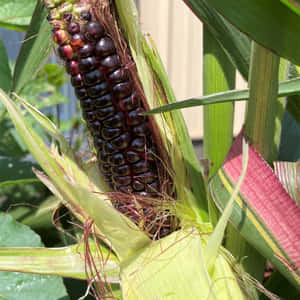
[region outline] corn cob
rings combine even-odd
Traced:
[[[97,157],[100,169],[112,191],[138,196],[162,199],[163,189],[161,182],[161,163],[157,164],[159,155],[158,150],[155,146],[155,138],[149,118],[142,115],[145,110],[145,104],[141,90],[137,89],[132,74],[122,62],[122,56],[119,54],[120,50],[106,26],[100,22],[92,8],[92,3],[88,0],[43,0],[46,6],[50,12],[48,18],[53,30],[53,39],[58,45],[58,54],[64,62],[83,112],[83,117],[94,140],[94,145],[97,151]],[[146,224],[158,219],[153,210],[154,204],[150,205],[147,201],[140,201],[138,205],[128,203],[128,199],[123,201],[115,200],[114,204],[117,209],[126,214],[138,224],[143,223],[152,236],[156,233],[161,237],[169,233],[172,227],[169,215],[165,217],[165,213],[161,212],[159,219],[163,219],[160,225]],[[148,214],[148,220],[141,220],[145,214]]]

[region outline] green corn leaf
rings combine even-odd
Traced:
[[[50,180],[45,176],[40,174],[40,178],[59,198],[67,202],[73,209],[75,214],[82,217],[83,223],[90,218],[88,216],[95,217],[94,221],[99,230],[105,235],[120,258],[124,258],[130,255],[140,248],[151,242],[149,238],[141,231],[128,219],[116,211],[112,206],[107,195],[104,194],[105,188],[101,182],[101,177],[98,178],[99,182],[93,183],[83,170],[72,157],[62,154],[61,156],[55,146],[50,150],[36,133],[32,129],[24,119],[21,112],[7,95],[0,90],[0,99],[6,107],[15,126],[26,146],[31,153],[50,178]],[[41,116],[44,121],[46,119]]]
[[[62,248],[48,248],[28,247],[24,248],[20,247],[14,248],[10,247],[6,248],[0,248],[0,270],[46,275],[52,275],[86,280],[96,275],[93,272],[86,263],[85,258],[85,246],[82,244],[74,245]],[[90,254],[96,263],[103,266],[101,277],[112,283],[119,283],[119,271],[118,260],[108,248],[98,246],[94,243],[90,241],[89,246]],[[103,261],[100,261],[101,254]]]
[[[146,114],[154,114],[171,111],[173,110],[186,108],[196,106],[219,103],[236,101],[247,100],[249,99],[249,89],[244,89],[242,90],[234,90],[207,95],[197,98],[190,99],[170,104],[153,109],[147,112]],[[300,77],[293,79],[289,80],[279,83],[278,97],[282,97],[300,94]]]
[[[215,270],[211,276],[209,275],[203,253],[205,249],[205,242],[195,230],[181,230],[174,233],[159,241],[153,243],[149,248],[142,250],[136,255],[134,260],[124,261],[121,265],[121,278],[123,294],[124,299],[132,300],[169,299],[218,299],[227,300],[238,299],[236,300],[246,299],[239,287],[230,265],[220,251],[215,262]]]
[[[0,36],[0,58],[1,56],[0,65],[0,88],[4,90],[4,91],[8,93],[10,91],[12,82],[12,76],[8,58],[4,44]]]
[[[280,1],[292,10],[299,15],[300,15],[300,4],[299,0],[280,0]]]
[[[29,23],[36,4],[36,0],[26,0],[26,4],[23,0],[16,0],[12,1],[8,0],[0,0],[0,26],[3,27],[14,30],[25,31]]]
[[[298,65],[300,64],[300,54],[297,47],[294,45],[299,45],[300,41],[299,30],[300,32],[300,16],[296,14],[289,8],[280,1],[266,0],[239,0],[241,1],[230,0],[225,2],[221,0],[209,0],[210,4],[223,16],[231,23],[259,44],[273,51],[279,56],[283,57]]]
[[[18,262],[11,257],[3,260],[0,253],[0,261],[5,263],[7,268],[1,267],[0,278],[0,298],[10,300],[29,300],[33,299],[46,300],[56,300],[67,296],[66,291],[61,278],[58,278],[54,276],[50,276],[30,274],[25,274],[13,272],[7,272],[6,269],[12,269]],[[1,233],[0,238],[0,247],[9,247],[7,248],[1,248],[4,252],[11,247],[26,247],[26,249],[30,249],[32,247],[42,247],[40,237],[26,226],[16,222],[11,216],[2,213],[0,216],[0,229]]]
[[[54,49],[52,44],[50,27],[46,19],[46,12],[41,1],[37,1],[36,7],[28,30],[24,41],[18,57],[16,63],[13,76],[13,82],[12,87],[13,91],[19,93],[26,83],[33,79],[37,73],[40,69],[43,63],[45,63]],[[11,9],[14,11],[16,8]]]
[[[300,230],[300,210],[287,193],[272,170],[256,151],[252,146],[249,149],[249,161],[247,171],[239,193],[235,200],[231,221],[234,226],[238,229],[248,242],[252,245],[263,255],[298,289],[300,289],[300,251],[299,246],[295,241],[299,240]],[[218,172],[211,182],[211,191],[217,205],[222,209],[225,207],[231,194],[235,187],[240,176],[242,168],[242,134],[240,134],[234,143],[227,157],[223,166]]]
[[[246,81],[248,79],[248,75],[250,62],[250,41],[247,36],[240,32],[219,14],[214,8],[209,1],[203,0],[183,0],[201,20],[206,26],[212,35],[220,45],[222,47],[228,58],[239,71]]]

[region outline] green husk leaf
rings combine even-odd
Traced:
[[[140,251],[134,258],[121,264],[121,276],[123,295],[124,299],[136,300],[167,299],[223,299],[246,299],[238,286],[236,279],[228,262],[220,251],[215,262],[215,272],[210,276],[207,270],[206,263],[203,253],[205,249],[205,242],[195,230],[181,230],[174,233],[159,241],[155,242],[148,248]]]
[[[52,186],[48,186],[59,198],[67,201],[76,215],[81,216],[83,222],[87,221],[90,216],[95,217],[94,221],[100,232],[104,233],[105,238],[109,240],[113,248],[120,258],[124,258],[133,253],[138,249],[150,242],[147,236],[142,232],[128,219],[116,211],[112,206],[107,195],[104,194],[105,188],[101,182],[101,178],[99,175],[99,182],[93,183],[91,180],[78,164],[70,157],[63,154],[59,154],[57,149],[53,145],[51,151],[40,138],[25,121],[20,111],[4,92],[0,90],[0,98],[7,109],[14,123],[16,128],[27,147],[40,165],[51,179],[44,179]]]
[[[0,65],[0,88],[4,90],[4,91],[8,93],[10,91],[12,82],[12,76],[8,58],[4,44],[0,36],[0,58],[1,56]]]
[[[85,246],[81,244],[74,245],[62,248],[47,248],[37,247],[33,248],[29,247],[24,248],[20,247],[16,248],[0,248],[0,269],[13,272],[20,272],[44,275],[52,275],[86,280],[94,275],[86,264],[85,257]],[[90,252],[96,262],[103,265],[101,277],[106,278],[107,282],[115,283],[119,283],[119,270],[118,261],[111,251],[104,247],[99,245],[98,246],[93,242],[89,242]],[[100,250],[103,258],[103,262],[99,261],[99,254]]]

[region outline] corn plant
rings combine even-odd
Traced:
[[[281,154],[279,148],[285,129],[284,112],[299,122],[299,95],[300,89],[297,66],[300,62],[297,46],[300,9],[289,1],[248,1],[223,1],[188,0],[184,1],[204,23],[204,96],[177,102],[154,44],[150,37],[145,38],[139,29],[137,11],[133,0],[44,0],[37,3],[15,70],[10,88],[0,91],[0,98],[24,143],[43,171],[33,169],[37,178],[44,183],[57,199],[53,218],[58,225],[61,210],[70,212],[74,242],[59,248],[45,248],[39,241],[15,243],[6,238],[0,249],[0,269],[9,272],[32,273],[32,281],[45,280],[46,284],[55,278],[58,289],[46,295],[36,294],[39,299],[57,299],[67,294],[57,276],[87,281],[86,295],[75,295],[82,300],[89,294],[97,299],[280,299],[297,299],[299,295],[299,256],[300,226],[298,163],[277,161]],[[54,47],[62,60],[81,106],[90,144],[90,154],[83,158],[74,151],[56,125],[35,107],[20,97],[19,93],[35,75]],[[206,160],[198,161],[179,109],[204,104],[204,151]],[[245,125],[240,134],[233,140],[233,123],[234,101],[248,99]],[[1,299],[27,299],[25,277],[21,278],[23,286],[6,289],[0,288]],[[28,228],[16,223],[8,216],[3,214],[1,220],[11,234],[33,234]],[[29,113],[53,140],[50,146],[45,143],[24,116]],[[236,69],[249,82],[249,90],[234,90]],[[290,21],[281,25],[276,18]],[[294,78],[286,81],[288,74]]]

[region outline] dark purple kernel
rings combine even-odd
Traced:
[[[46,18],[48,22],[52,21],[53,19],[51,15],[52,14],[48,14]]]
[[[94,107],[94,105],[93,100],[89,98],[85,98],[85,99],[80,100],[80,103],[83,110],[92,111]]]
[[[97,136],[94,140],[94,145],[99,152],[100,149],[101,151],[103,147],[105,142],[102,138],[98,137]]]
[[[88,95],[92,98],[97,98],[106,93],[107,93],[108,89],[108,86],[106,81],[104,81],[96,85],[89,87],[87,91],[88,91]]]
[[[73,35],[79,33],[80,31],[80,25],[76,22],[72,22],[68,25],[67,30],[68,32]]]
[[[127,193],[125,194],[129,193],[132,193],[133,191],[132,187],[129,185],[127,186],[119,186],[118,189],[121,193]]]
[[[96,115],[94,111],[83,111],[82,114],[83,116],[86,121],[91,123],[92,122],[95,120],[96,120]]]
[[[83,99],[87,98],[88,96],[86,88],[82,87],[83,88],[75,88],[75,93],[77,97],[78,98],[82,100]]]
[[[114,175],[113,180],[117,185],[122,186],[126,186],[130,184],[131,182],[131,176],[115,176]]]
[[[100,167],[101,171],[105,173],[110,173],[111,171],[111,166],[108,164],[101,164]]]
[[[120,60],[118,55],[110,55],[112,56],[107,56],[107,57],[101,60],[100,65],[104,68],[109,72],[113,71],[118,68],[120,67]]]
[[[85,28],[85,36],[88,40],[93,41],[97,40],[102,36],[104,35],[105,31],[104,27],[100,24],[97,22],[92,21],[88,23]]]
[[[71,77],[71,83],[73,87],[82,87],[83,85],[83,77],[81,73],[79,73]]]
[[[119,128],[102,128],[101,133],[102,137],[106,140],[110,140],[118,136],[122,133],[122,130]]]
[[[73,49],[77,50],[82,47],[83,47],[85,43],[83,35],[79,33],[77,33],[73,35],[70,41],[70,43],[73,48]]]
[[[75,75],[79,73],[78,62],[74,60],[70,60],[72,61],[68,61],[66,64],[66,69],[67,73],[72,74],[70,75]]]
[[[149,169],[149,163],[147,161],[143,160],[140,161],[132,165],[132,169],[134,174],[139,174],[147,172]]]
[[[125,68],[120,68],[109,74],[108,79],[111,83],[116,83],[128,80],[129,79],[128,70],[127,72]]]
[[[129,165],[124,164],[124,165],[112,167],[112,174],[118,176],[125,176],[130,175],[130,169]]]
[[[84,21],[90,21],[91,19],[91,13],[88,11],[82,11],[80,14],[80,19]]]
[[[160,186],[158,181],[154,181],[153,183],[149,184],[146,185],[146,192],[159,192]]]
[[[97,62],[95,57],[93,56],[89,56],[91,57],[81,58],[79,61],[79,69],[80,71],[85,73],[90,71],[96,68],[97,66]]]
[[[144,190],[145,186],[144,184],[137,180],[134,180],[132,184],[133,189],[137,191],[141,191]]]
[[[133,129],[132,130],[135,135],[140,136],[144,136],[150,133],[149,127],[148,127],[147,123],[141,123],[143,124],[133,127]]]
[[[109,162],[112,166],[117,166],[121,165],[125,163],[125,159],[123,154],[121,153],[117,153],[113,155],[109,157],[108,163]]]
[[[132,86],[130,82],[129,81],[127,82],[122,82],[117,84],[113,86],[113,93],[119,98],[123,98],[127,97],[131,94],[132,90]]]
[[[144,152],[146,149],[145,142],[146,142],[145,138],[141,137],[137,137],[139,138],[135,138],[132,142],[130,148],[133,150],[140,152]]]
[[[107,181],[108,187],[109,185],[110,190],[115,190],[115,184],[111,181],[112,179],[109,181]]]
[[[104,78],[103,73],[98,69],[96,69],[92,71],[84,74],[84,83],[89,86],[93,85],[103,80]]]
[[[143,183],[148,184],[152,183],[153,182],[156,180],[157,176],[152,173],[154,172],[148,171],[150,172],[146,172],[142,174],[140,174],[134,177],[137,181],[138,180]]]
[[[140,115],[145,111],[140,107],[134,110],[129,112],[128,114],[127,121],[128,125],[136,125],[140,124],[144,122],[146,118],[144,115]]]
[[[140,160],[141,159],[139,154],[137,152],[130,150],[128,150],[125,154],[126,160],[130,163],[134,163]]]
[[[97,55],[102,56],[107,56],[114,53],[116,50],[114,44],[114,43],[111,38],[106,36],[106,37],[101,38],[99,42],[96,45],[95,51]]]
[[[138,99],[136,94],[132,94],[132,95],[126,98],[120,100],[119,105],[122,110],[126,112],[136,108],[140,105],[140,103],[139,99]]]
[[[73,17],[72,13],[70,12],[65,12],[63,15],[63,21],[67,23],[71,22]]]
[[[82,58],[88,57],[93,55],[94,50],[94,46],[88,43],[86,44],[84,44],[78,51],[78,56]]]
[[[89,129],[90,130],[92,135],[94,135],[94,136],[99,134],[102,126],[100,122],[98,120],[94,120],[89,122],[91,123],[88,125]]]
[[[127,132],[124,133],[120,135],[120,136],[116,138],[111,141],[111,144],[118,149],[123,149],[127,148],[130,142],[130,134]]]
[[[103,149],[105,153],[110,154],[116,153],[118,149],[115,148],[114,145],[113,146],[110,142],[106,142],[103,148]]]
[[[100,97],[93,99],[95,104],[96,108],[100,108],[105,107],[111,105],[112,105],[112,99],[111,94],[108,93]]]
[[[98,160],[102,162],[103,163],[107,163],[108,161],[109,155],[103,151],[99,151],[97,154],[97,156]]]
[[[99,119],[102,120],[103,120],[111,116],[115,113],[115,110],[113,106],[109,106],[107,107],[99,108],[96,110],[96,114]]]
[[[123,112],[118,112],[118,113],[109,118],[107,118],[104,122],[103,120],[103,125],[108,128],[116,128],[121,127],[123,126],[125,117]]]

